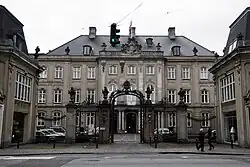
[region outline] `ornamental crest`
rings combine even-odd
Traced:
[[[138,42],[139,41],[136,41],[134,37],[133,38],[129,38],[126,44],[122,44],[121,47],[121,52],[127,54],[137,53],[141,51],[142,47]]]

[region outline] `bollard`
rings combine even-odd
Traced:
[[[98,148],[98,138],[96,136],[96,148]]]
[[[55,149],[56,145],[55,141],[53,144],[53,149]]]
[[[17,141],[17,146],[18,150],[20,146],[20,143],[18,139]]]
[[[151,138],[151,137],[149,137],[149,142],[151,147],[151,141],[152,143]]]

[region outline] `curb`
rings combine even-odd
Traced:
[[[223,155],[240,156],[250,156],[250,153],[232,153],[214,152],[53,152],[49,153],[12,153],[0,154],[0,158],[2,156],[32,156],[49,155],[65,155],[69,154],[78,155],[94,155],[100,154],[98,155],[107,154],[186,154],[193,155],[191,154],[200,155]]]

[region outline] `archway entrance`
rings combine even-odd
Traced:
[[[136,127],[137,123],[136,119],[137,121],[137,117],[136,113],[127,113],[126,116],[126,129],[127,133],[136,133],[136,129],[137,129]]]

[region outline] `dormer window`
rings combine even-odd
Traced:
[[[173,46],[172,49],[173,56],[180,56],[180,46]]]
[[[83,48],[83,55],[90,55],[92,51],[92,47],[88,45],[84,45]]]
[[[232,43],[231,44],[229,47],[228,54],[234,50],[236,48],[237,44],[237,40],[236,40]]]
[[[146,41],[148,47],[152,47],[153,43],[153,39],[151,38],[147,38]]]

